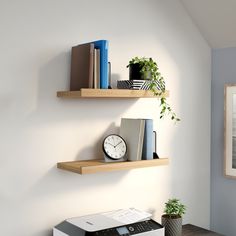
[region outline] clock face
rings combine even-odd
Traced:
[[[104,139],[103,146],[103,150],[107,157],[108,157],[114,160],[118,160],[124,157],[126,153],[127,149],[127,146],[123,138],[118,135],[114,134],[108,136]]]

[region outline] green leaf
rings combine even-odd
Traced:
[[[131,64],[139,64],[140,66],[140,72],[143,73],[144,78],[148,78],[149,73],[150,74],[152,83],[150,84],[149,88],[153,93],[156,96],[160,96],[160,105],[161,109],[160,114],[160,118],[164,118],[164,114],[169,116],[170,114],[171,119],[175,121],[176,122],[181,120],[175,116],[177,115],[172,111],[172,110],[166,99],[163,95],[165,92],[165,81],[160,72],[157,64],[156,61],[154,61],[152,57],[140,57],[136,56],[130,60],[128,65],[125,67],[129,68]],[[158,87],[157,85],[158,82]]]

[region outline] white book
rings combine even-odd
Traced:
[[[95,89],[99,89],[100,87],[100,49],[94,49],[94,73],[93,77],[94,81],[93,82],[93,86]]]
[[[127,159],[130,161],[137,161],[141,160],[142,156],[143,142],[144,136],[145,120],[141,119],[136,119],[122,118],[121,121],[120,132],[120,136],[126,141],[127,147]]]

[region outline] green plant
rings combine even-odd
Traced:
[[[171,218],[172,217],[177,217],[175,216],[181,217],[185,214],[186,208],[186,206],[181,203],[180,200],[173,198],[174,199],[169,199],[165,204],[164,214],[165,213],[167,215]]]
[[[156,62],[151,58],[141,57],[135,57],[130,60],[128,66],[127,64],[127,68],[134,64],[139,64],[140,72],[143,76],[145,78],[143,79],[148,78],[148,80],[150,75],[150,80],[151,82],[149,87],[156,96],[160,96],[160,105],[161,109],[160,114],[160,119],[166,116],[170,116],[171,120],[176,121],[174,122],[180,121],[180,120],[167,102],[167,100],[165,96],[164,95],[166,91],[165,85],[165,81],[160,72]]]

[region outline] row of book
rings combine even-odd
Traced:
[[[70,85],[70,91],[77,91],[83,88],[96,88],[107,89],[109,85],[109,74],[108,51],[108,40],[98,40],[91,42],[82,44],[72,47],[71,52],[71,62]]]
[[[126,141],[127,147],[127,159],[130,161],[149,160],[153,159],[154,154],[152,154],[156,152],[155,148],[156,146],[156,140],[154,137],[153,124],[153,120],[151,119],[138,119],[126,118],[122,118],[121,120],[120,131],[120,136]]]

